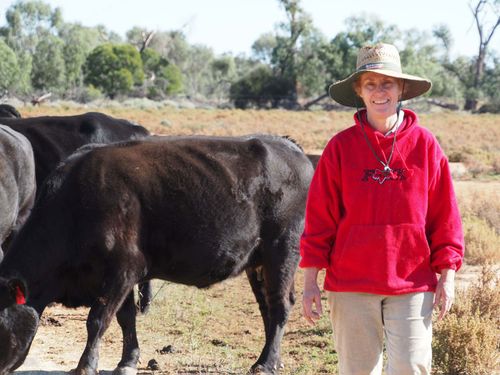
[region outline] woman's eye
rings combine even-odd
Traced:
[[[383,88],[386,89],[392,89],[394,85],[394,82],[384,82],[383,84]]]

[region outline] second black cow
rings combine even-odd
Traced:
[[[123,332],[123,353],[115,374],[136,374],[139,354],[136,332],[133,288],[136,283],[156,278],[203,288],[245,271],[257,300],[264,323],[266,342],[261,354],[252,369],[260,373],[274,373],[279,365],[280,344],[291,307],[294,302],[294,276],[299,258],[298,241],[302,230],[306,196],[313,170],[310,161],[295,143],[282,137],[261,135],[235,138],[185,137],[156,138],[82,150],[70,157],[46,182],[32,214],[0,266],[0,308],[15,305],[15,291],[27,290],[27,304],[34,307],[40,315],[49,303],[56,301],[68,306],[91,306],[87,322],[88,342],[77,366],[76,375],[97,373],[99,342],[115,314]],[[19,359],[5,361],[19,364]],[[25,353],[16,353],[21,360]]]
[[[104,144],[133,139],[142,138],[150,134],[145,128],[123,119],[119,119],[97,112],[88,112],[88,113],[70,116],[47,116],[27,118],[0,118],[0,124],[6,125],[25,136],[30,142],[34,152],[37,186],[40,186],[45,179],[57,166],[63,160],[80,147],[91,143]]]

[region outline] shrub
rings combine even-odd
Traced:
[[[500,236],[496,233],[495,229],[490,226],[487,221],[479,217],[468,215],[463,216],[463,224],[465,244],[465,257],[468,263],[473,265],[475,264],[500,263],[500,253],[498,250],[500,247]]]
[[[97,47],[91,52],[87,58],[83,68],[85,76],[85,83],[96,87],[106,93],[111,99],[119,95],[129,93],[132,89],[133,85],[141,85],[144,79],[143,66],[139,52],[132,45],[122,45],[104,44]]]
[[[498,191],[491,188],[489,189],[458,191],[457,196],[461,213],[463,218],[467,218],[469,216],[474,216],[487,222],[489,226],[495,230],[496,234],[500,235],[500,195]]]
[[[254,107],[261,108],[276,108],[281,105],[282,106],[293,100],[293,83],[285,77],[275,75],[271,69],[265,66],[259,66],[247,75],[231,85],[230,90],[230,97],[236,108],[243,109]]]
[[[437,322],[434,326],[433,347],[433,355],[434,369],[437,374],[464,375],[491,375],[500,364],[500,296],[499,279],[492,267],[483,267],[482,275],[480,280],[466,289],[457,291],[456,301],[450,312],[441,322]]]
[[[75,97],[81,102],[84,103],[88,103],[103,98],[103,95],[101,91],[97,88],[92,85],[88,85],[88,86],[83,87],[75,93]]]

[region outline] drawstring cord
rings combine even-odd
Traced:
[[[361,116],[356,102],[358,122],[360,122],[362,133],[368,146],[375,158],[381,163],[384,168],[384,173],[389,174],[393,172],[390,166],[396,144],[397,136],[397,129],[394,133],[394,136],[389,157],[387,158],[382,150],[383,155],[386,160],[386,163],[378,156],[367,136],[364,126],[363,122],[361,120]],[[391,128],[397,124],[399,120],[399,114],[401,107],[401,103],[400,101],[397,110],[397,117],[395,122]]]
[[[361,116],[360,111],[358,104],[358,99],[356,96],[355,103],[357,112],[356,113],[357,118],[361,126],[362,133],[366,141],[366,142],[375,158],[381,163],[384,168],[384,173],[388,175],[394,171],[390,167],[390,163],[393,156],[394,150],[397,146],[396,142],[397,140],[397,133],[398,129],[395,130],[389,158],[387,158],[383,150],[381,149],[383,155],[387,162],[382,161],[378,156],[367,136]],[[391,129],[398,124],[400,111],[402,107],[402,101],[400,96],[399,103],[397,109],[397,115],[395,123],[392,125]],[[404,160],[398,148],[398,152],[404,164],[406,169],[408,169]],[[402,92],[404,92],[404,87],[405,81],[403,80]]]

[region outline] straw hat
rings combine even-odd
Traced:
[[[416,76],[402,73],[399,53],[395,46],[388,44],[380,43],[374,46],[367,46],[363,47],[359,50],[355,72],[345,79],[334,83],[329,88],[329,93],[330,97],[340,104],[351,107],[360,107],[364,106],[363,100],[357,95],[354,89],[354,84],[361,74],[365,72],[373,72],[387,76],[399,78],[405,81],[403,94],[400,100],[407,100],[423,94],[431,88],[431,84],[430,80]]]

